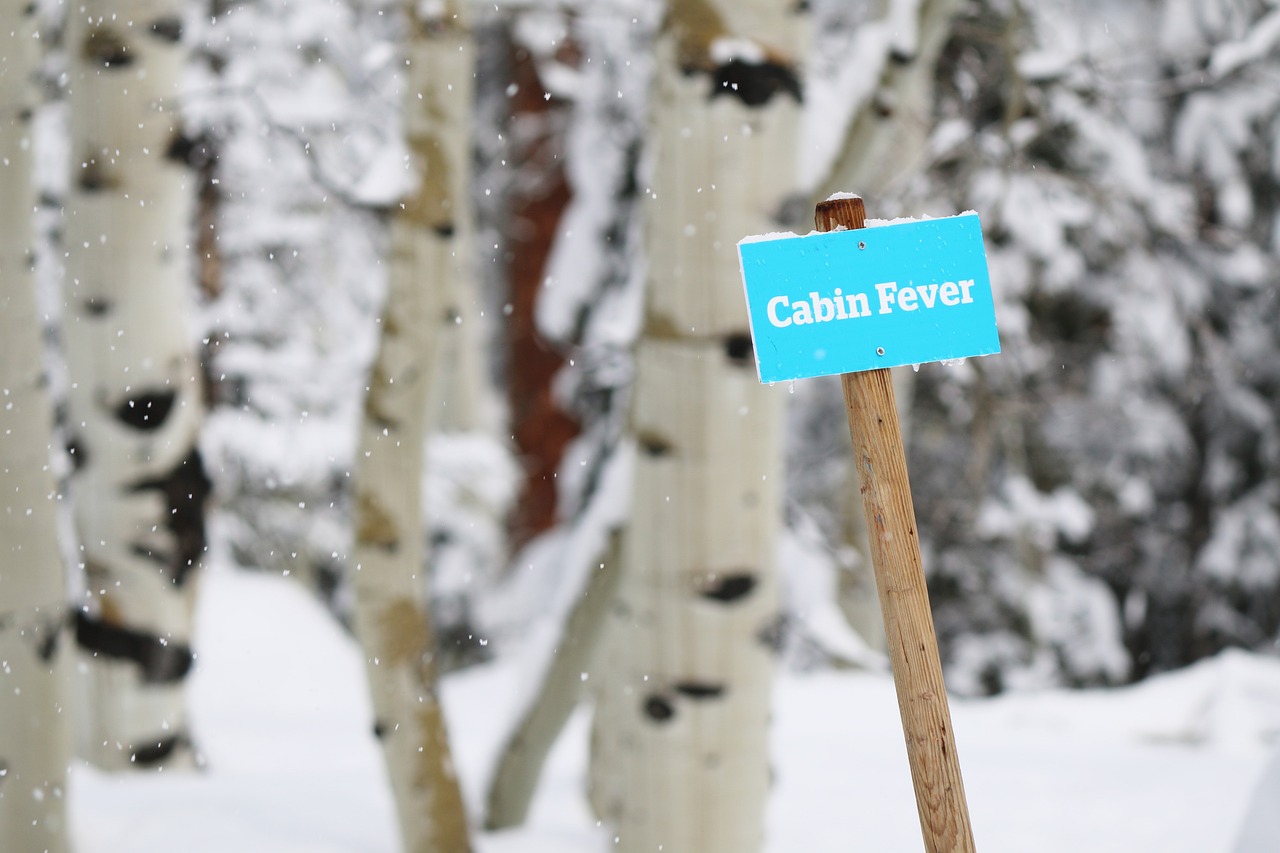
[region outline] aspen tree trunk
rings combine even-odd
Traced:
[[[895,43],[870,104],[859,112],[846,133],[838,155],[821,187],[821,197],[837,191],[855,190],[868,197],[877,196],[919,162],[935,123],[933,119],[934,87],[937,61],[952,31],[952,23],[960,5],[959,0],[904,0],[917,3],[911,33],[895,33]]]
[[[620,588],[610,618],[616,666],[598,700],[593,779],[592,803],[616,826],[619,851],[747,853],[761,849],[769,777],[768,736],[773,660],[768,634],[778,610],[775,553],[781,494],[781,405],[785,392],[758,384],[736,257],[736,241],[747,234],[779,230],[775,216],[793,183],[801,91],[797,74],[802,8],[788,0],[672,0],[657,49],[657,90],[653,118],[657,156],[648,216],[650,271],[645,323],[637,354],[631,425],[640,449],[635,471],[631,524],[622,538]]]
[[[355,630],[365,653],[375,716],[375,732],[381,742],[397,806],[404,850],[416,853],[456,853],[470,850],[466,813],[451,756],[443,713],[436,694],[435,643],[428,616],[423,507],[424,444],[428,427],[428,408],[439,380],[438,362],[446,330],[458,315],[455,302],[467,221],[468,129],[473,61],[463,2],[447,2],[427,16],[425,4],[409,3],[404,121],[416,184],[391,217],[388,296],[382,317],[382,336],[367,390],[356,469]]]
[[[39,59],[34,5],[6,3],[0,9],[0,197],[5,203],[0,209],[0,662],[0,850],[61,852],[68,849],[65,812],[65,784],[70,751],[69,654],[65,569],[57,538],[56,485],[49,461],[53,421],[42,359],[42,323],[37,310],[33,259],[35,190],[34,186],[32,121],[36,98],[35,74]]]
[[[582,677],[593,669],[600,652],[600,638],[607,611],[616,594],[619,576],[617,535],[614,534],[607,554],[592,573],[582,594],[568,615],[553,656],[542,679],[542,686],[502,749],[487,796],[485,826],[491,830],[505,829],[522,824],[526,818],[547,756],[578,703],[582,692]]]
[[[914,14],[913,33],[896,33],[897,47],[892,51],[871,103],[859,112],[846,133],[838,155],[823,183],[822,197],[834,191],[854,190],[872,198],[882,194],[898,179],[919,163],[934,125],[932,114],[937,61],[950,35],[959,3],[955,0],[921,0]],[[847,506],[842,510],[845,542],[853,546],[862,557],[857,565],[839,573],[837,602],[849,623],[874,649],[886,651],[884,628],[870,558],[870,550],[856,475],[851,475],[846,493]],[[898,410],[906,442],[915,374],[909,368],[895,368],[893,374]]]
[[[183,134],[176,98],[187,51],[182,44],[182,0],[87,0],[68,8],[66,37],[69,58],[72,173],[67,207],[64,339],[71,384],[67,405],[75,462],[73,497],[88,597],[77,619],[77,642],[85,657],[81,751],[103,768],[192,765],[195,755],[188,732],[183,688],[194,657],[190,648],[196,572],[205,546],[204,502],[209,490],[196,442],[202,418],[202,397],[192,336],[189,332],[191,177],[186,160],[192,146]]]

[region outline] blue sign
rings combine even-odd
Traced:
[[[738,246],[760,381],[770,382],[985,355],[1000,352],[992,294],[979,217],[969,214],[854,230],[745,239]]]

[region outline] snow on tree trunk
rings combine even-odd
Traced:
[[[616,594],[619,575],[617,538],[614,534],[607,554],[590,576],[581,595],[568,615],[537,695],[504,745],[488,791],[486,807],[486,827],[491,830],[504,829],[522,824],[526,818],[547,756],[579,701],[583,679],[593,668],[602,648],[599,641],[607,611]]]
[[[739,237],[779,228],[776,217],[792,181],[801,92],[796,70],[802,17],[795,3],[772,0],[733,3],[704,0],[674,0],[659,40],[653,138],[658,148],[648,216],[650,270],[644,327],[637,355],[631,424],[638,446],[630,526],[622,537],[620,589],[610,614],[614,667],[597,705],[592,802],[615,826],[621,851],[759,851],[769,776],[767,745],[773,661],[770,630],[778,611],[775,557],[781,493],[781,393],[757,382],[735,251]]]
[[[72,490],[88,596],[77,622],[77,641],[85,657],[80,751],[104,768],[191,765],[193,755],[182,690],[193,659],[190,645],[195,588],[194,577],[205,545],[204,503],[209,487],[196,443],[202,417],[202,394],[189,327],[191,176],[187,161],[193,145],[183,132],[176,101],[187,51],[182,43],[182,3],[177,0],[88,0],[67,13],[72,178],[67,201],[64,339],[69,373],[68,417],[76,469]]]
[[[462,4],[451,2],[432,9],[409,3],[404,123],[415,184],[391,216],[388,294],[382,317],[382,336],[369,381],[356,464],[355,631],[365,653],[375,716],[375,732],[381,742],[397,806],[404,850],[420,853],[451,853],[470,850],[467,820],[436,689],[435,642],[428,615],[423,508],[423,480],[429,404],[437,392],[439,360],[447,327],[457,319],[456,295],[466,218],[466,180],[469,157],[467,116],[471,106],[472,52]]]
[[[5,202],[0,217],[0,662],[0,791],[0,849],[58,852],[68,849],[65,814],[65,783],[70,752],[69,655],[65,570],[57,539],[56,486],[49,461],[53,420],[41,354],[43,325],[37,311],[33,257],[35,190],[33,178],[33,114],[36,100],[35,73],[39,59],[34,21],[36,7],[7,3],[0,10],[0,193]]]
[[[884,20],[866,26],[883,26],[887,28],[886,60],[881,68],[867,67],[866,74],[877,74],[876,84],[843,135],[837,153],[818,189],[817,199],[836,191],[852,191],[880,199],[894,183],[920,166],[929,134],[933,131],[934,83],[938,58],[952,30],[952,23],[959,5],[955,0],[890,0]],[[855,549],[863,558],[839,574],[837,602],[852,627],[875,649],[885,650],[883,622],[870,561],[870,554],[857,476],[849,476],[841,515],[844,544]],[[905,442],[910,425],[910,408],[915,372],[901,367],[892,373]]]
[[[920,166],[929,135],[933,129],[934,83],[938,58],[952,30],[952,21],[960,5],[958,0],[890,0],[885,23],[889,29],[888,57],[869,102],[857,114],[843,138],[839,151],[819,192],[824,197],[831,192],[853,190],[873,198],[885,192],[888,186]]]

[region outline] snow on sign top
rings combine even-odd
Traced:
[[[762,383],[993,354],[1000,351],[991,287],[979,219],[974,213],[945,218],[897,222],[880,227],[809,234],[775,234],[744,238],[738,248],[759,375]]]

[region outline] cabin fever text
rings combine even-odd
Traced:
[[[872,315],[870,295],[866,293],[844,294],[840,288],[835,288],[830,296],[822,296],[816,291],[808,293],[808,298],[792,302],[790,297],[783,295],[773,297],[767,304],[768,319],[773,326],[780,328],[864,317]],[[974,279],[900,287],[897,282],[882,282],[874,285],[879,315],[890,314],[897,310],[908,312],[955,306],[974,302],[971,291],[975,284]]]

